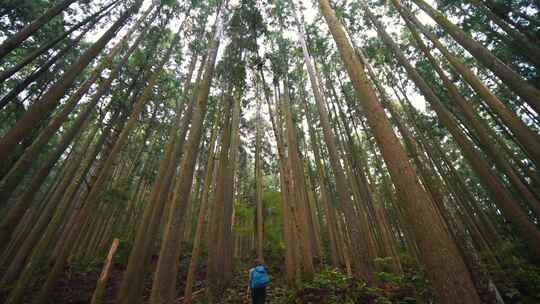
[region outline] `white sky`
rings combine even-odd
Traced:
[[[313,23],[318,14],[318,8],[313,6],[313,1],[307,0],[294,0],[297,8],[304,8],[302,12],[307,24]],[[101,23],[101,26],[87,34],[86,41],[89,42],[95,42],[107,29],[109,24],[115,20],[110,20],[105,25]],[[408,94],[414,105],[416,107],[421,110],[425,111],[425,102],[422,96],[417,95],[413,90],[409,90]],[[389,32],[399,33],[401,27],[388,22],[388,18],[386,17],[381,20],[388,25],[386,29]],[[76,14],[72,17],[81,20],[88,14],[83,13],[78,4],[76,3],[70,6],[70,8],[76,10]],[[434,24],[433,20],[424,13],[419,11],[418,18],[425,24]],[[285,31],[284,36],[293,41],[297,41],[297,32],[293,29]],[[153,0],[144,0],[143,4],[137,17],[132,20],[136,20],[151,4]],[[110,47],[122,37],[130,26],[128,25],[123,27],[113,42],[108,45]],[[173,30],[178,28],[180,20],[176,19],[170,22],[169,27]],[[230,0],[230,4],[229,7],[232,8],[238,5],[241,0]],[[99,1],[95,1],[96,7],[102,7],[106,1],[101,0]],[[369,30],[365,32],[368,36],[376,36],[375,30]],[[208,21],[209,28],[213,22],[214,15]],[[431,5],[435,5],[434,0],[427,0]],[[219,55],[221,55],[222,51],[225,48],[222,47]],[[324,28],[322,30],[326,31],[328,29]],[[264,50],[264,46],[260,48]]]
[[[300,1],[296,0],[294,4],[298,7],[303,7],[303,13],[306,23],[309,24],[313,23],[319,13],[317,7],[314,7],[312,1]],[[425,111],[426,107],[424,98],[413,90],[409,89],[407,93],[414,106],[420,110]],[[105,26],[92,31],[88,36],[87,41],[91,42],[95,41],[106,31],[107,27]],[[387,25],[386,31],[393,33],[399,33],[402,27],[389,22],[389,19],[386,17],[381,20]],[[284,32],[284,36],[295,42],[297,41],[297,34],[295,29],[291,29]],[[418,14],[419,19],[425,24],[434,24],[433,20],[424,13],[423,12]],[[143,4],[139,12],[138,17],[149,7],[153,0],[144,0]],[[181,20],[175,19],[169,23],[169,28],[176,31]],[[239,0],[230,0],[230,8],[232,8],[239,4]],[[117,40],[126,32],[129,26],[124,26],[121,32],[117,36]],[[371,29],[365,32],[369,36],[376,36],[376,32]],[[213,24],[214,16],[211,16],[207,22],[209,27]],[[220,50],[219,56],[220,58],[225,47],[221,47]],[[388,88],[389,96],[393,97],[392,91]],[[434,6],[433,0],[426,1]],[[78,9],[76,4],[71,7],[77,9]],[[327,31],[327,27],[321,30]]]

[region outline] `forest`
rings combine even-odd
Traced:
[[[86,303],[97,304],[255,303],[257,286],[266,286],[266,303],[276,304],[509,303],[540,304],[540,1],[534,0],[0,0],[0,304]],[[257,268],[265,269],[270,280],[262,285],[252,283]]]

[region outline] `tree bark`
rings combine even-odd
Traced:
[[[91,304],[102,304],[102,298],[108,279],[112,262],[112,259],[117,249],[119,244],[119,240],[115,238],[112,244],[109,252],[106,259],[100,276],[97,283],[96,288],[94,292],[91,300]]]
[[[97,12],[86,18],[74,26],[64,33],[49,41],[35,50],[26,55],[23,59],[16,64],[10,68],[4,71],[0,75],[0,83],[1,83],[16,73],[21,69],[31,62],[40,55],[44,53],[50,49],[56,44],[83,26],[89,24],[88,28],[84,32],[88,30],[100,20],[106,14],[100,15],[105,11],[119,3],[119,0],[116,0],[105,6]]]
[[[219,111],[216,110],[216,113],[211,135],[209,141],[208,156],[206,168],[206,173],[203,184],[203,189],[196,226],[195,235],[193,241],[193,246],[186,281],[186,285],[184,293],[184,303],[191,304],[193,293],[193,284],[197,267],[201,248],[202,236],[203,231],[207,214],[208,198],[214,170],[215,154],[215,148],[218,126]]]
[[[412,34],[422,52],[423,52],[441,79],[449,94],[456,103],[465,117],[467,126],[476,134],[480,145],[484,149],[486,153],[495,163],[501,172],[506,175],[510,182],[516,189],[521,198],[526,202],[535,214],[537,218],[540,218],[540,202],[522,181],[515,170],[508,162],[504,155],[499,152],[497,145],[492,139],[497,135],[492,132],[481,123],[482,119],[474,110],[470,104],[459,94],[458,90],[446,75],[421,39],[413,28],[410,28]]]
[[[178,268],[179,252],[178,240],[181,234],[178,230],[182,221],[183,214],[190,195],[195,164],[202,133],[202,127],[206,110],[207,100],[213,77],[215,63],[223,29],[222,18],[222,8],[218,9],[215,31],[215,35],[209,46],[204,75],[200,86],[198,89],[196,103],[189,134],[186,144],[186,148],[180,162],[180,172],[174,185],[173,204],[168,217],[168,221],[164,233],[164,237],[162,242],[150,300],[151,304],[166,303],[173,303],[176,293],[176,281]]]
[[[453,67],[484,101],[497,115],[511,131],[524,150],[536,165],[540,165],[540,136],[526,126],[521,119],[516,116],[516,114],[509,110],[482,82],[479,78],[442,44],[433,33],[429,32],[410,11],[405,10],[398,1],[393,0],[394,5],[403,18],[408,20],[418,28],[433,44],[443,55]]]
[[[406,69],[409,76],[415,83],[436,112],[440,120],[448,129],[461,148],[470,165],[478,174],[482,182],[501,208],[504,214],[513,224],[534,255],[540,256],[540,231],[529,221],[527,216],[513,200],[511,196],[499,182],[479,153],[461,131],[457,124],[442,104],[438,97],[431,88],[417,72],[407,60],[396,44],[392,40],[388,34],[384,31],[382,26],[366,7],[365,11],[369,18],[376,27],[379,34],[385,43],[395,54],[399,63]]]
[[[7,133],[0,140],[0,160],[4,161],[8,158],[11,152],[16,148],[17,144],[27,136],[27,130],[34,128],[52,111],[56,108],[60,100],[67,90],[73,83],[75,79],[84,69],[103,49],[108,42],[114,37],[116,33],[125,23],[129,17],[139,9],[141,1],[138,0],[136,4],[125,11],[117,21],[86,51],[79,58],[68,70],[54,86],[50,88],[44,96],[37,100]]]
[[[411,0],[416,4],[443,28],[459,43],[472,54],[475,58],[496,75],[510,88],[518,95],[522,98],[538,113],[540,113],[540,90],[528,83],[518,74],[496,57],[486,48],[471,38],[462,30],[450,21],[442,14],[422,0]]]
[[[50,8],[41,16],[37,19],[20,30],[14,36],[7,39],[0,45],[0,61],[9,53],[18,46],[25,40],[41,28],[45,24],[49,21],[54,17],[62,12],[77,0],[63,0],[54,6]]]
[[[441,303],[454,303],[458,297],[465,303],[480,303],[479,297],[474,287],[472,280],[458,249],[440,221],[428,195],[419,183],[418,178],[408,161],[407,157],[400,144],[382,107],[378,101],[374,91],[371,87],[363,70],[363,65],[357,57],[327,0],[319,0],[320,9],[329,27],[340,52],[342,60],[348,72],[354,87],[359,95],[370,126],[372,128],[399,194],[403,198],[404,208],[406,212],[422,255],[422,260],[431,271],[427,274],[438,292]]]
[[[335,142],[336,140],[333,135],[328,117],[328,111],[325,106],[325,102],[321,93],[307,47],[304,36],[303,26],[296,17],[299,31],[299,38],[302,48],[304,56],[304,60],[309,77],[321,123],[325,143],[328,151],[331,167],[334,174],[340,205],[346,217],[352,235],[361,241],[352,243],[353,254],[360,260],[354,264],[357,272],[362,274],[363,279],[370,283],[373,270],[371,263],[373,257],[370,257],[368,246],[370,246],[367,240],[367,231],[362,226],[359,218],[355,216],[351,194],[347,187],[348,183],[343,169]]]

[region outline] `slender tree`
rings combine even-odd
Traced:
[[[430,278],[438,292],[441,303],[452,303],[457,296],[456,290],[460,290],[459,296],[465,303],[479,303],[480,301],[468,271],[455,244],[439,219],[428,195],[419,183],[418,179],[409,162],[392,129],[389,121],[373,90],[369,84],[363,70],[363,65],[355,54],[328,1],[320,0],[320,9],[329,27],[340,52],[342,60],[354,86],[358,94],[363,97],[361,101],[368,120],[376,138],[397,190],[402,197],[408,219],[416,219],[410,221],[414,234],[422,255],[422,260],[429,269],[437,269],[430,273]]]
[[[0,46],[0,59],[2,59],[9,53],[14,49],[18,47],[24,41],[32,35],[51,19],[61,13],[77,0],[63,0],[58,3],[50,8],[42,15],[38,18],[26,26],[16,33],[11,37],[5,40]]]
[[[206,106],[214,71],[214,66],[222,34],[223,20],[223,11],[228,3],[223,3],[216,13],[216,23],[214,31],[214,35],[208,47],[207,58],[204,75],[197,91],[196,102],[190,129],[189,135],[186,142],[186,148],[180,162],[180,173],[174,186],[173,199],[174,205],[172,205],[165,228],[165,234],[162,243],[151,296],[151,303],[169,303],[174,300],[176,293],[176,273],[178,270],[178,264],[179,252],[178,239],[181,234],[178,230],[181,226],[182,216],[190,196],[193,176],[198,149],[201,140],[202,132],[202,126],[206,111]]]
[[[0,139],[0,159],[4,160],[8,159],[9,155],[15,148],[19,142],[28,136],[26,130],[36,127],[45,116],[56,108],[62,96],[73,83],[75,79],[84,69],[99,53],[133,14],[138,11],[142,1],[138,1],[126,10],[110,28],[85,52],[78,59],[55,85],[48,90],[46,94],[34,103],[9,131]]]

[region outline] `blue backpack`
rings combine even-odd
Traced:
[[[257,288],[266,287],[268,284],[270,280],[265,268],[262,266],[257,266],[251,270],[251,279],[250,286],[252,289]]]

